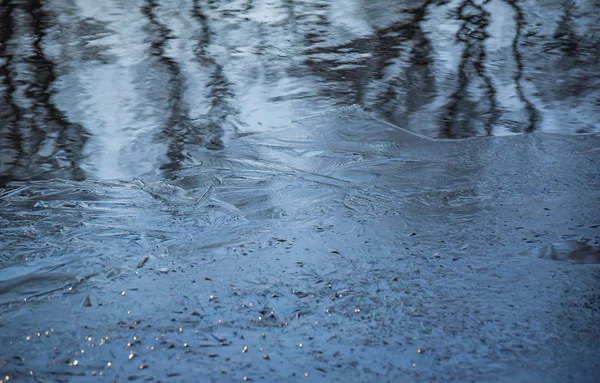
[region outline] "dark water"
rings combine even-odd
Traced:
[[[423,1],[310,0],[218,1],[0,0],[0,382],[196,382],[264,381],[269,382],[597,382],[600,365],[600,83],[600,2],[491,0]]]
[[[2,0],[0,7],[0,171],[3,183],[14,179],[85,178],[112,178],[178,170],[189,153],[205,150],[220,150],[237,135],[278,128],[303,115],[354,104],[396,125],[428,136],[454,138],[539,131],[573,134],[600,130],[600,4],[596,1],[437,0],[417,1],[249,1],[66,1]]]

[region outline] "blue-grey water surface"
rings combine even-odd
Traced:
[[[230,0],[0,0],[0,382],[146,381],[151,382],[321,381],[358,382],[596,382],[600,368],[600,7],[599,1],[489,0]]]

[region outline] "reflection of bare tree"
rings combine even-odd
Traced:
[[[168,104],[168,117],[160,135],[161,140],[168,140],[167,156],[170,161],[164,165],[164,169],[173,170],[178,169],[181,161],[185,158],[185,143],[201,143],[202,139],[190,121],[188,111],[183,102],[183,81],[179,64],[174,60],[166,55],[165,50],[168,40],[173,38],[168,27],[159,22],[155,13],[158,6],[155,0],[146,0],[141,12],[149,19],[148,31],[152,40],[151,45],[151,54],[158,59],[158,63],[164,68],[168,76],[167,100]]]
[[[202,32],[200,36],[196,47],[195,54],[203,69],[211,71],[210,76],[211,79],[207,85],[209,92],[209,100],[210,104],[208,113],[201,118],[206,130],[210,135],[209,141],[206,147],[212,150],[218,150],[223,148],[222,138],[224,131],[223,126],[230,115],[237,114],[230,102],[235,96],[227,79],[224,68],[208,52],[208,48],[211,43],[211,35],[214,33],[209,26],[209,20],[203,10],[199,0],[194,0],[192,15],[201,25]],[[246,7],[251,7],[252,3],[249,1]]]
[[[403,121],[430,101],[435,95],[435,84],[432,65],[432,48],[428,38],[420,26],[427,14],[427,8],[436,1],[426,0],[418,7],[404,11],[412,16],[407,20],[399,21],[385,27],[378,28],[372,36],[357,39],[334,46],[323,46],[323,42],[327,41],[328,23],[326,15],[317,15],[313,26],[305,35],[307,46],[305,63],[312,73],[324,78],[329,86],[322,91],[325,96],[335,98],[340,105],[357,104],[377,111],[393,122]]]
[[[485,62],[486,54],[484,41],[488,36],[486,31],[489,15],[482,7],[470,0],[465,0],[457,10],[457,16],[463,23],[456,36],[457,40],[465,45],[458,70],[458,79],[457,88],[452,94],[443,111],[440,132],[442,137],[462,137],[476,135],[478,124],[485,130],[487,134],[491,135],[494,123],[499,119],[499,113],[496,103],[496,91],[489,76],[485,72]],[[472,87],[483,88],[485,95],[474,101],[470,91]],[[477,76],[472,76],[473,72]]]
[[[593,79],[599,79],[598,66],[600,59],[600,49],[599,34],[579,35],[575,29],[577,22],[573,14],[577,8],[575,1],[567,0],[562,2],[563,14],[559,21],[550,41],[544,44],[544,52],[554,56],[553,67],[563,72],[571,72],[564,75],[561,84],[557,86],[553,95],[554,99],[564,100],[570,97],[581,97],[587,93],[598,89],[594,84]]]
[[[369,79],[369,71],[364,69],[370,65],[370,59],[363,57],[370,49],[370,45],[368,41],[362,40],[356,40],[351,42],[334,47],[327,47],[323,48],[319,47],[307,49],[306,53],[310,57],[306,59],[305,64],[312,72],[323,77],[328,81],[330,85],[322,91],[325,96],[335,98],[340,105],[357,104],[363,104],[366,84]],[[345,60],[344,64],[340,59],[345,56],[350,56],[352,55],[356,56],[351,60]],[[316,34],[310,34],[308,38],[310,40],[316,39]],[[329,56],[332,58],[319,58],[320,55]]]
[[[560,50],[567,57],[576,57],[579,46],[578,40],[581,40],[573,29],[574,22],[572,12],[572,8],[577,5],[572,1],[562,1],[564,13],[558,24],[553,36],[555,40],[555,44],[551,44]]]
[[[340,105],[358,104],[398,125],[449,138],[491,133],[501,114],[508,130],[531,132],[540,127],[542,115],[559,125],[591,132],[597,128],[599,40],[600,31],[589,15],[599,10],[599,2],[519,0],[486,1],[470,0],[382,0],[374,3],[363,0],[278,0],[273,2],[202,0],[187,1],[189,8],[180,12],[165,11],[177,7],[172,0],[143,0],[142,9],[143,38],[150,39],[150,61],[142,51],[132,60],[119,57],[133,44],[139,48],[139,25],[120,31],[119,24],[132,18],[106,15],[93,20],[71,0],[52,2],[62,11],[52,11],[39,0],[0,0],[0,178],[83,177],[79,164],[87,132],[69,117],[92,127],[93,121],[106,121],[113,131],[126,136],[118,118],[100,118],[112,115],[100,100],[112,98],[104,79],[117,68],[126,80],[133,72],[134,82],[126,86],[128,102],[114,108],[149,130],[155,126],[136,116],[152,115],[160,125],[159,140],[167,145],[167,158],[162,160],[164,169],[178,170],[191,151],[223,148],[223,137],[239,115],[283,106],[280,118],[284,120],[287,112]],[[80,94],[84,100],[67,113],[59,110]],[[456,37],[443,35],[460,22]],[[505,31],[511,35],[512,45],[501,42]],[[238,99],[233,89],[251,89]],[[88,96],[95,107],[83,110]],[[86,151],[101,150],[90,141]],[[503,17],[505,11],[514,16],[514,22]],[[130,5],[115,10],[116,15],[126,11]],[[137,146],[123,154],[135,153]],[[155,136],[142,142],[151,143]]]
[[[288,18],[287,19],[290,24],[294,27],[296,17],[296,13],[294,7],[294,0],[282,0],[282,7],[286,9],[288,14]]]
[[[538,112],[534,105],[526,96],[522,86],[524,69],[522,56],[519,47],[520,41],[522,36],[522,32],[524,21],[524,16],[522,11],[518,4],[517,5],[518,0],[505,0],[514,10],[515,14],[516,28],[515,35],[512,46],[513,48],[513,53],[517,66],[517,70],[514,76],[514,80],[516,85],[517,93],[523,103],[528,114],[528,124],[525,130],[527,132],[533,132],[536,128],[539,119]]]
[[[327,39],[329,22],[325,14],[317,14],[309,31],[304,35],[307,43],[307,48],[305,52],[308,57],[305,63],[311,72],[325,78],[332,85],[322,91],[325,95],[340,100],[339,104],[360,104],[364,106],[372,106],[366,99],[367,90],[371,83],[383,80],[386,69],[408,48],[410,52],[411,67],[405,72],[401,71],[386,79],[388,84],[379,84],[386,89],[377,93],[374,107],[387,111],[388,117],[397,106],[399,92],[404,92],[402,85],[409,83],[412,90],[424,83],[428,86],[433,84],[427,68],[430,61],[428,56],[430,48],[425,34],[421,31],[419,23],[423,19],[426,7],[432,0],[427,0],[422,7],[409,11],[414,14],[413,20],[394,23],[390,26],[378,29],[373,36],[357,39],[334,46],[321,46]],[[323,5],[317,8],[321,11],[328,9]],[[418,78],[424,74],[426,79]],[[424,67],[426,68],[424,73],[420,73]],[[412,47],[408,43],[413,42]]]
[[[0,185],[4,184],[7,180],[13,166],[17,165],[22,144],[22,138],[17,125],[21,114],[19,107],[14,103],[13,94],[15,90],[10,66],[12,60],[12,56],[6,48],[13,33],[12,13],[13,8],[10,2],[2,2],[0,5],[0,58],[3,62],[0,66],[1,101],[0,106]]]
[[[373,37],[356,39],[340,44],[332,46],[327,44],[330,39],[328,35],[331,31],[328,15],[330,4],[323,2],[311,2],[309,7],[305,4],[306,9],[295,10],[291,7],[292,11],[296,16],[299,32],[303,33],[303,38],[306,45],[304,53],[307,57],[304,62],[310,74],[316,75],[325,79],[328,86],[320,90],[324,96],[336,100],[337,104],[342,105],[356,104],[365,105],[367,87],[373,75],[373,69],[376,64],[371,55],[374,51],[378,51],[376,47],[377,43]],[[297,72],[303,74],[301,70]]]
[[[401,55],[407,50],[406,65],[401,67],[405,70],[397,70],[380,85],[386,90],[378,95],[373,105],[377,109],[381,110],[386,118],[395,123],[404,123],[410,116],[433,98],[435,94],[435,84],[433,70],[431,66],[433,50],[429,41],[421,26],[427,14],[428,7],[435,1],[427,0],[419,6],[405,12],[413,16],[407,21],[395,23],[388,27],[377,30],[374,46],[373,55],[376,62],[375,67],[374,80],[379,81],[384,79],[385,70],[396,62],[405,60]]]
[[[187,153],[195,147],[202,145],[208,149],[215,150],[222,149],[223,123],[231,111],[228,104],[225,100],[232,95],[225,77],[223,69],[207,52],[211,33],[206,15],[202,11],[199,1],[195,0],[191,15],[201,23],[201,36],[197,45],[196,54],[203,69],[212,68],[211,78],[208,84],[210,105],[208,113],[200,118],[191,120],[189,109],[184,99],[185,81],[179,63],[174,59],[168,56],[165,51],[168,41],[175,38],[169,28],[159,21],[156,13],[158,6],[155,0],[146,0],[142,11],[149,21],[148,29],[152,38],[151,53],[158,61],[168,75],[168,118],[160,136],[162,140],[168,141],[167,157],[169,162],[164,164],[163,168],[167,170],[178,170],[181,166],[181,162],[187,157]]]
[[[406,71],[406,84],[407,90],[406,105],[408,114],[416,111],[431,100],[435,93],[435,87],[434,74],[431,65],[433,58],[433,49],[428,38],[420,26],[425,17],[430,1],[426,1],[422,7],[413,10],[414,18],[411,29],[407,37],[414,43],[410,55],[410,65]]]
[[[59,110],[52,100],[53,86],[56,76],[53,63],[46,56],[43,49],[44,29],[48,16],[43,10],[40,0],[30,0],[11,7],[8,3],[2,6],[3,32],[2,56],[9,58],[3,66],[2,73],[5,86],[5,99],[10,107],[9,128],[13,131],[8,135],[13,137],[13,148],[17,150],[18,159],[12,164],[27,168],[25,172],[16,168],[2,177],[9,179],[36,178],[46,178],[58,175],[75,179],[84,179],[84,174],[80,167],[80,163],[87,135],[80,125],[69,122],[65,114]],[[27,52],[27,56],[21,58],[18,67],[15,62],[15,54],[7,54],[7,44],[15,28],[15,23],[25,21],[19,27],[24,29],[33,36],[30,47],[26,50],[18,46],[18,55]],[[16,8],[25,13],[25,18],[18,20],[12,14]],[[18,70],[18,82],[16,73],[12,75],[11,70]],[[15,96],[19,92],[21,99],[17,102]]]

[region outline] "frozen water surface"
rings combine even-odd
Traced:
[[[493,382],[597,382],[600,375],[600,112],[599,2],[523,0],[239,1],[169,0],[0,0],[0,382],[184,381]]]
[[[567,136],[539,133],[521,136],[444,140],[426,139],[374,119],[355,107],[308,117],[283,130],[243,136],[218,153],[208,152],[169,180],[73,181],[53,180],[12,184],[2,192],[2,266],[0,287],[3,374],[30,379],[93,381],[101,374],[112,380],[186,380],[201,377],[217,381],[256,380],[278,381],[314,379],[333,381],[593,381],[598,371],[599,308],[598,224],[599,138],[593,135]]]

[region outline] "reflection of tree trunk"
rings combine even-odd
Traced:
[[[323,46],[329,39],[330,27],[331,23],[327,14],[331,7],[329,3],[321,1],[316,1],[309,4],[301,4],[308,9],[289,7],[291,15],[295,15],[296,23],[295,22],[296,32],[302,36],[304,48],[304,53],[307,57],[304,62],[309,74],[316,75],[327,80],[327,86],[320,91],[326,98],[337,99],[339,104],[345,105],[354,104],[362,104],[367,71],[365,69],[369,63],[369,59],[359,58],[342,62],[340,59],[346,56],[364,54],[369,52],[369,39],[358,39],[336,46]],[[352,67],[346,69],[342,68],[343,63]]]
[[[14,103],[13,96],[15,89],[13,82],[13,74],[11,73],[10,66],[12,59],[12,55],[7,52],[7,45],[13,33],[13,25],[12,14],[13,8],[9,1],[0,3],[0,59],[4,62],[0,67],[0,93],[0,123],[0,187],[8,180],[8,176],[11,172],[10,168],[17,165],[20,153],[22,152],[22,137],[18,128],[21,112],[18,106]]]
[[[514,10],[515,14],[516,30],[514,39],[512,44],[514,57],[516,62],[517,70],[514,77],[517,93],[520,99],[524,103],[528,116],[528,125],[525,130],[528,133],[532,132],[536,129],[539,118],[537,110],[531,101],[526,96],[522,87],[523,73],[523,63],[522,56],[519,50],[519,45],[522,34],[522,29],[524,21],[524,16],[522,11],[518,4],[517,5],[518,0],[505,0]]]
[[[570,98],[582,99],[591,89],[598,89],[592,85],[594,83],[593,79],[596,74],[594,70],[585,70],[585,76],[572,75],[579,69],[580,70],[591,64],[591,69],[598,66],[600,58],[598,51],[600,44],[589,44],[589,40],[582,36],[578,35],[574,28],[577,22],[574,18],[573,13],[577,9],[577,5],[572,1],[562,1],[563,15],[560,19],[552,37],[552,40],[544,45],[544,52],[555,55],[552,59],[553,65],[555,69],[561,72],[563,81],[555,86],[552,96],[553,100],[566,100]],[[591,53],[592,59],[587,61],[585,57]],[[594,49],[597,53],[594,55]]]
[[[288,14],[288,24],[292,26],[292,30],[295,30],[295,26],[296,14],[294,7],[294,0],[282,0],[282,7],[286,9]]]
[[[188,155],[188,151],[199,145],[204,145],[207,149],[218,150],[223,148],[222,138],[223,134],[222,126],[231,110],[226,99],[232,95],[222,67],[208,54],[207,47],[209,46],[211,33],[206,15],[202,11],[199,2],[195,0],[191,14],[201,25],[201,36],[195,52],[202,66],[214,68],[211,79],[207,85],[209,91],[210,109],[207,115],[200,119],[192,121],[188,107],[185,102],[184,97],[185,80],[180,66],[176,60],[166,55],[165,51],[168,41],[175,38],[167,26],[158,21],[156,13],[158,6],[155,0],[146,0],[146,4],[142,9],[143,14],[150,20],[150,30],[153,40],[151,45],[152,53],[166,70],[168,77],[168,91],[167,100],[169,107],[169,115],[165,127],[162,131],[161,138],[168,141],[167,157],[169,162],[164,164],[161,168],[171,171],[180,169],[183,161]]]
[[[383,80],[385,68],[398,60],[408,44],[412,44],[407,62],[411,65],[404,71],[400,71],[390,78],[385,92],[379,95],[376,105],[383,110],[386,117],[396,124],[398,117],[396,112],[400,107],[400,92],[405,91],[403,99],[406,115],[400,116],[403,121],[428,103],[435,93],[435,82],[432,72],[432,47],[426,35],[421,28],[421,24],[425,19],[428,7],[432,4],[432,0],[425,0],[422,5],[407,12],[413,14],[411,22],[397,23],[389,27],[377,31],[375,47],[373,54],[375,62],[375,79]]]
[[[425,18],[429,7],[433,0],[425,0],[419,7],[406,11],[414,16],[410,21],[397,22],[389,26],[377,29],[373,37],[362,38],[332,47],[318,46],[328,39],[325,35],[329,22],[325,14],[310,15],[317,18],[304,34],[307,45],[305,52],[308,57],[304,63],[312,73],[326,80],[328,87],[322,91],[326,97],[336,99],[341,105],[358,104],[368,108],[373,107],[382,112],[385,118],[394,122],[400,112],[403,122],[408,114],[415,113],[432,98],[435,92],[435,81],[432,71],[432,47],[426,35],[421,28],[421,23]],[[406,62],[410,65],[405,69],[401,68],[386,76],[391,66],[400,64],[402,68]],[[369,98],[369,91],[374,95],[374,101]],[[405,61],[401,56],[407,52],[408,56]],[[319,13],[326,8],[318,6]],[[357,56],[352,60],[347,59],[351,55]]]
[[[573,30],[573,19],[571,11],[571,8],[577,6],[571,1],[562,1],[564,12],[552,37],[557,40],[558,46],[566,58],[576,58],[579,46],[578,42],[580,39]]]
[[[9,106],[11,134],[14,148],[18,151],[18,164],[27,168],[26,172],[5,175],[4,178],[22,179],[27,178],[46,178],[59,175],[64,177],[66,172],[71,179],[82,180],[85,176],[80,166],[83,150],[86,140],[86,134],[80,125],[69,122],[65,114],[58,109],[52,100],[53,91],[52,86],[56,78],[54,65],[46,56],[43,49],[45,15],[40,0],[30,0],[21,6],[26,14],[24,27],[33,37],[30,49],[33,52],[23,59],[19,68],[26,68],[22,73],[13,75],[10,69],[13,60],[18,53],[12,55],[7,52],[7,43],[11,37],[16,20],[10,16],[14,7],[7,4],[2,5],[2,22],[0,28],[2,32],[2,56],[7,59],[1,71],[6,94],[4,98]],[[20,86],[24,87],[25,106],[18,107],[13,95]],[[60,151],[64,152],[64,157],[56,156]],[[19,78],[18,82],[11,79]],[[26,51],[19,47],[21,51]]]
[[[431,59],[432,48],[427,38],[420,27],[416,27],[412,38],[413,44],[410,60],[410,66],[406,71],[407,93],[406,103],[407,113],[410,114],[417,111],[429,102],[433,96],[435,91],[435,82],[431,67],[432,57]]]
[[[181,78],[181,71],[177,62],[165,55],[165,47],[168,39],[172,38],[170,30],[164,25],[158,21],[155,12],[158,5],[154,0],[146,0],[145,4],[142,8],[142,12],[148,19],[150,23],[150,32],[153,39],[151,43],[151,54],[157,58],[159,63],[165,68],[168,75],[168,89],[167,94],[168,112],[169,114],[165,126],[162,130],[160,137],[168,141],[167,156],[170,162],[162,167],[171,170],[175,170],[179,169],[181,161],[185,158],[184,151],[184,145],[185,141],[195,138],[200,139],[200,137],[193,137],[188,130],[187,112],[186,108],[182,105],[183,91],[183,81]]]
[[[344,105],[349,105],[356,104],[363,105],[365,97],[365,87],[368,82],[369,72],[364,69],[369,67],[371,60],[368,58],[357,59],[347,64],[355,67],[344,69],[338,68],[343,64],[335,58],[331,59],[313,58],[307,58],[304,63],[313,73],[325,78],[328,82],[328,87],[321,91],[325,96],[340,100],[338,103]],[[334,47],[320,48],[309,48],[306,52],[308,56],[313,55],[317,56],[321,53],[338,56],[340,58],[347,54],[366,54],[369,50],[369,42],[365,40],[356,40],[349,43]]]
[[[210,137],[206,147],[212,150],[218,150],[223,148],[222,137],[224,133],[223,127],[228,117],[238,113],[231,104],[231,100],[235,98],[235,94],[231,89],[231,85],[227,79],[223,66],[218,63],[216,59],[210,56],[207,49],[210,45],[212,32],[209,24],[209,20],[202,8],[198,0],[194,0],[194,4],[192,12],[192,16],[201,24],[202,34],[199,39],[195,53],[200,64],[207,69],[212,68],[211,79],[207,85],[209,91],[210,109],[206,116],[203,117],[203,123]],[[251,7],[253,2],[249,1],[247,6]]]
[[[87,138],[82,126],[68,122],[67,118],[56,106],[51,100],[52,92],[51,86],[56,78],[53,63],[45,57],[41,44],[44,37],[43,22],[45,17],[40,0],[29,0],[28,10],[33,20],[34,40],[35,55],[33,61],[36,65],[37,76],[34,81],[28,89],[26,93],[36,100],[44,109],[44,119],[43,124],[53,127],[50,130],[58,129],[58,136],[56,144],[59,150],[63,150],[69,162],[73,178],[77,180],[83,180],[85,176],[79,165],[83,156],[82,153]],[[39,130],[42,131],[48,127]]]
[[[493,126],[500,116],[496,101],[496,91],[489,76],[485,72],[485,66],[486,54],[484,40],[489,37],[486,31],[489,15],[481,6],[477,5],[471,0],[465,0],[457,10],[459,18],[464,21],[456,36],[457,41],[461,42],[465,45],[458,70],[458,79],[457,88],[444,108],[440,129],[440,136],[449,138],[471,136],[476,134],[476,123],[479,117],[483,117],[480,122],[488,135],[492,134]],[[475,79],[481,80],[481,87],[485,89],[485,99],[481,99],[476,102],[469,100],[469,86],[472,86]],[[487,105],[486,109],[481,111],[480,105]],[[477,74],[476,78],[472,76],[473,71]]]

